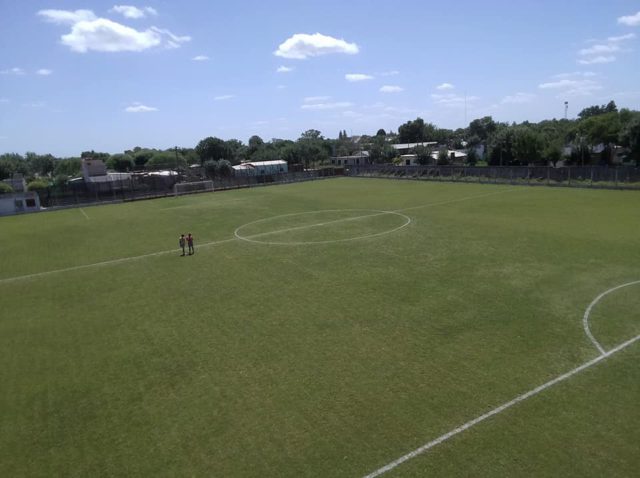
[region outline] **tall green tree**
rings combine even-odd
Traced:
[[[491,116],[485,116],[485,117],[473,120],[469,125],[468,130],[468,134],[470,138],[473,137],[477,138],[477,142],[486,142],[489,138],[489,137],[495,133],[498,127],[497,123],[493,120]]]
[[[627,122],[620,134],[620,140],[621,144],[629,149],[629,159],[635,162],[636,166],[640,166],[640,112],[635,112],[634,117]]]
[[[435,139],[437,127],[430,123],[425,123],[422,118],[418,117],[416,120],[406,122],[398,128],[398,141],[401,143],[411,143],[431,141]]]
[[[540,163],[542,159],[544,144],[539,134],[532,128],[528,126],[520,126],[515,128],[513,146],[513,153],[517,163],[523,165]]]
[[[212,160],[216,161],[230,157],[230,153],[226,144],[222,139],[215,137],[207,137],[199,142],[195,149],[196,152],[202,164],[208,160]]]

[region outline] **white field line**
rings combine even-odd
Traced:
[[[248,236],[252,239],[260,237],[299,230],[308,229],[315,227],[321,227],[327,225],[343,222],[351,221],[388,214],[391,212],[377,212],[377,213],[332,220],[320,223],[299,226],[273,231],[269,231]],[[238,235],[236,231],[248,225],[242,226],[234,231],[234,235],[242,240],[245,236]],[[327,212],[325,211],[317,211],[320,212]],[[277,216],[272,219],[275,219]]]
[[[592,308],[604,297],[610,293],[622,288],[638,284],[640,284],[640,280],[637,281],[629,282],[612,288],[605,291],[599,295],[590,303],[585,312],[583,318],[583,327],[585,332],[587,336],[596,347],[602,355],[606,353],[604,349],[601,345],[595,338],[592,333],[589,326],[589,318]]]
[[[172,253],[178,249],[171,249],[142,255],[122,258],[59,269],[0,279],[0,284],[21,280],[41,277],[54,274],[110,265],[126,262]],[[432,203],[393,211],[382,212],[374,215],[379,215],[393,213],[398,213],[405,210],[436,206],[490,196],[516,190],[520,190],[520,188],[512,188],[492,193],[465,197],[436,203]],[[211,245],[220,244],[233,241],[237,238],[251,241],[253,236],[239,237],[235,235],[238,230],[250,224],[271,219],[271,217],[257,221],[251,222],[237,228],[234,233],[234,238],[219,241],[215,241],[203,244],[199,244],[198,247],[205,247]],[[377,236],[394,232],[400,228],[397,228],[391,231],[355,238],[362,239]],[[268,244],[291,245],[310,244],[308,243],[286,243],[265,243]],[[332,243],[336,241],[319,241],[312,244]],[[268,232],[270,234],[276,234],[285,230]],[[361,217],[347,218],[350,219],[357,219]],[[289,215],[302,214],[300,213],[294,213]],[[314,225],[304,226],[307,227],[313,227]],[[252,241],[254,242],[263,243],[260,241]],[[405,227],[408,223],[400,227]]]
[[[599,356],[529,391],[524,393],[486,413],[481,415],[446,433],[365,476],[364,478],[375,478],[395,468],[401,464],[429,450],[485,420],[504,411],[513,406],[532,397],[557,384],[564,381],[604,360],[640,340],[640,334],[607,351],[604,350],[586,327],[585,331],[601,353]],[[640,283],[640,280],[623,284],[607,290],[599,295],[590,303],[585,312],[583,320],[585,324],[593,307],[606,295],[621,288]]]
[[[380,211],[376,213],[339,219],[325,222],[294,227],[266,232],[248,236],[243,236],[238,233],[244,227],[258,223],[278,218],[321,212],[332,212],[353,211],[353,209],[347,209],[316,211],[286,214],[258,220],[239,226],[234,232],[234,236],[245,241],[265,244],[282,245],[321,244],[374,237],[393,232],[404,227],[410,223],[411,219],[401,227],[386,232],[349,239],[332,241],[278,242],[255,241],[250,239],[271,235],[298,230],[307,229],[314,227],[319,227],[331,224],[390,214],[398,214],[405,211],[414,209],[432,207],[480,198],[513,191],[522,190],[522,188],[510,188],[505,190],[484,194],[464,197],[435,203],[431,203],[399,209],[386,211]]]
[[[94,263],[85,264],[66,268],[47,271],[0,279],[0,284],[29,279],[42,277],[44,276],[80,270],[97,267],[112,265],[139,260],[151,257],[159,256],[178,252],[180,250],[176,248],[176,249],[167,250],[151,253],[135,256],[121,258]],[[214,241],[197,245],[197,247],[205,247],[233,241],[236,239],[234,238],[227,239],[218,241]]]
[[[80,211],[84,216],[87,220],[91,219],[89,217],[83,209],[84,208],[79,208]]]
[[[404,223],[392,229],[376,233],[363,235],[342,239],[338,239],[319,241],[281,241],[283,242],[270,241],[254,240],[254,237],[265,235],[266,233],[249,236],[243,236],[236,234],[236,238],[249,242],[270,245],[283,245],[287,246],[310,245],[328,244],[342,242],[348,242],[391,234],[409,225],[412,221],[410,217],[400,213],[388,211],[388,212],[364,216],[360,216],[312,225],[305,226],[304,228],[323,225],[340,221],[360,219],[366,217],[376,216],[386,214],[390,214],[399,216],[405,219]],[[272,231],[267,234],[273,234],[290,230],[290,229]],[[301,229],[299,227],[293,229]]]

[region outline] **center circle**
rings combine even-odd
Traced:
[[[393,233],[411,224],[411,218],[398,212],[367,209],[335,209],[303,212],[280,215],[249,222],[237,228],[234,232],[235,237],[241,240],[254,243],[273,245],[298,245],[335,243],[352,241],[376,237]],[[318,240],[308,239],[296,240],[295,236],[313,231],[318,231],[331,234],[331,228],[342,228],[335,235],[345,236]],[[293,240],[269,240],[278,235],[289,235]],[[263,226],[271,226],[271,229],[261,230]],[[354,226],[359,226],[355,231],[349,230]]]

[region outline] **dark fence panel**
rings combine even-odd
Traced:
[[[541,166],[415,166],[375,165],[350,166],[346,173],[350,176],[442,181],[536,185],[617,189],[640,189],[640,168],[628,166],[609,167],[605,166],[574,166],[557,168]]]
[[[173,196],[174,192],[174,184],[182,180],[177,176],[162,176],[144,177],[132,176],[131,178],[121,179],[113,181],[94,183],[70,183],[38,191],[42,206],[46,208],[64,207],[94,203],[119,202]],[[251,176],[233,176],[213,179],[214,190],[225,190],[313,180],[344,174],[342,169],[325,168],[327,169]]]

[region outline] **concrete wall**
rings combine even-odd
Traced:
[[[5,194],[0,195],[0,216],[5,215],[10,215],[31,212],[36,212],[40,210],[40,203],[38,194],[35,192],[27,192],[23,193]]]

